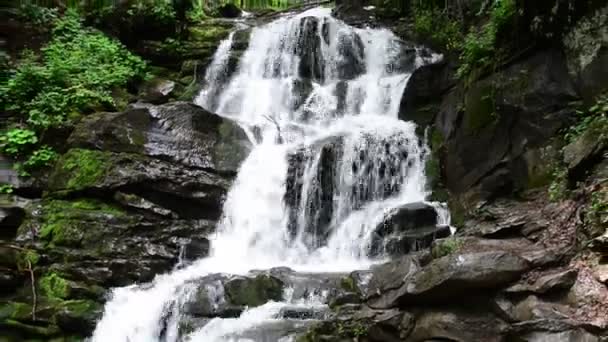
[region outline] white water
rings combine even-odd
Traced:
[[[247,274],[250,270],[286,266],[299,271],[324,272],[349,271],[368,268],[374,261],[368,255],[373,229],[391,212],[403,204],[424,200],[427,195],[424,172],[425,145],[416,138],[414,124],[396,120],[401,97],[410,73],[395,71],[401,52],[400,43],[388,30],[354,29],[330,17],[328,9],[315,9],[298,15],[281,19],[262,27],[254,28],[246,51],[235,74],[228,83],[220,84],[221,74],[226,72],[233,35],[219,47],[206,76],[206,86],[195,102],[237,122],[250,133],[257,130],[261,138],[243,164],[225,202],[223,216],[211,241],[211,256],[183,269],[159,276],[148,286],[132,286],[115,289],[92,338],[96,342],[148,342],[160,340],[162,319],[170,312],[163,341],[242,341],[235,334],[273,320],[280,309],[288,304],[318,306],[322,300],[318,298],[297,302],[288,298],[282,303],[273,302],[246,311],[237,319],[215,319],[199,330],[181,338],[177,332],[181,306],[192,290],[184,283],[214,273]],[[303,99],[297,85],[304,80],[300,74],[303,52],[301,37],[309,32],[321,42],[314,46],[317,67],[309,94]],[[303,156],[301,175],[294,178],[301,183],[296,208],[290,208],[286,201],[290,158],[299,153]],[[318,175],[324,168],[321,148],[333,139],[337,139],[332,173],[328,176],[333,188],[329,199],[321,200],[325,193]],[[315,206],[322,206],[328,214],[321,221]],[[358,72],[349,73],[347,67],[354,63],[360,66]],[[440,220],[450,220],[444,213]],[[318,232],[328,235],[323,239]]]

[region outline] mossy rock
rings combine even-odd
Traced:
[[[114,220],[119,219],[128,220],[124,211],[115,206],[91,199],[77,199],[72,201],[56,200],[47,200],[42,203],[38,209],[38,216],[29,220],[19,228],[19,236],[26,236],[30,233],[32,229],[37,230],[38,236],[50,246],[60,245],[61,246],[79,246],[84,242],[89,241],[93,243],[99,240],[106,228],[105,225],[108,220]],[[33,258],[36,256],[32,255],[29,257]]]
[[[481,84],[468,90],[465,99],[465,103],[464,126],[468,134],[474,135],[497,120],[498,116],[496,109],[496,90],[493,85]]]
[[[448,238],[435,240],[431,248],[431,253],[434,258],[439,258],[456,253],[463,247],[463,241],[457,238],[451,237]]]
[[[111,166],[111,155],[105,152],[81,149],[71,149],[57,162],[49,181],[49,188],[60,190],[74,190],[72,191],[82,190],[97,185],[99,181],[104,179]]]
[[[272,276],[263,274],[257,276],[254,278],[236,278],[231,280],[225,284],[225,291],[229,302],[234,305],[253,307],[262,305],[269,301],[281,301],[283,294],[283,282]]]

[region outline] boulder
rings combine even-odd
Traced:
[[[396,289],[371,295],[368,299],[368,304],[375,308],[386,308],[395,307],[406,303],[425,302],[438,302],[442,300],[456,297],[474,292],[494,290],[515,280],[522,274],[529,269],[529,263],[522,258],[508,252],[478,252],[465,254],[453,254],[435,260],[418,271],[411,273],[404,278],[401,286]]]
[[[375,229],[370,253],[372,256],[388,254],[395,256],[417,251],[427,248],[431,245],[432,241],[438,238],[444,238],[451,235],[451,230],[449,226],[443,226],[437,225],[437,213],[435,208],[428,204],[419,202],[407,204],[394,210],[394,212],[386,217],[382,223]]]
[[[253,307],[261,305],[269,301],[280,301],[283,297],[283,291],[284,283],[279,279],[273,276],[266,274],[260,274],[253,278],[245,277],[237,277],[230,280],[225,284],[225,291],[228,302],[235,305]]]
[[[99,113],[88,117],[78,125],[68,140],[69,146],[85,148],[100,149],[105,151],[139,153],[153,158],[173,161],[186,166],[206,169],[221,173],[235,173],[248,153],[250,146],[246,133],[234,122],[211,113],[193,104],[184,102],[173,102],[159,106],[138,104],[136,108],[129,109],[121,113]]]

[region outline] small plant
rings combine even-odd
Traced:
[[[14,128],[7,131],[4,135],[0,136],[0,150],[4,153],[10,156],[16,157],[22,155],[30,148],[38,142],[38,139],[35,132],[28,129]]]
[[[458,251],[462,246],[462,241],[452,237],[438,240],[435,241],[431,251],[434,258],[439,258],[450,255]]]
[[[10,184],[0,184],[0,194],[12,194],[14,191],[13,186]]]
[[[449,17],[441,10],[437,8],[421,7],[414,8],[414,26],[416,33],[423,37],[428,39],[435,45],[448,51],[454,51],[458,49],[462,43],[462,28],[460,22]]]
[[[26,161],[22,163],[18,163],[16,167],[21,177],[29,176],[32,171],[50,166],[51,166],[57,157],[57,153],[51,148],[45,145],[40,148],[32,153]]]
[[[569,195],[567,172],[567,170],[564,166],[560,165],[556,166],[552,174],[552,181],[549,187],[548,194],[549,192],[549,199],[554,202],[565,199]]]
[[[585,217],[585,221],[599,226],[604,226],[608,228],[608,189],[604,187],[592,193],[591,198],[590,204],[586,211]],[[608,180],[604,180],[604,184],[605,182]]]

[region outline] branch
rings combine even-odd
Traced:
[[[33,303],[32,304],[32,313],[31,311],[33,321],[36,321],[37,297],[35,283],[35,277],[34,272],[32,268],[31,262],[27,259],[28,269],[26,269],[30,274],[32,296],[32,298]]]

